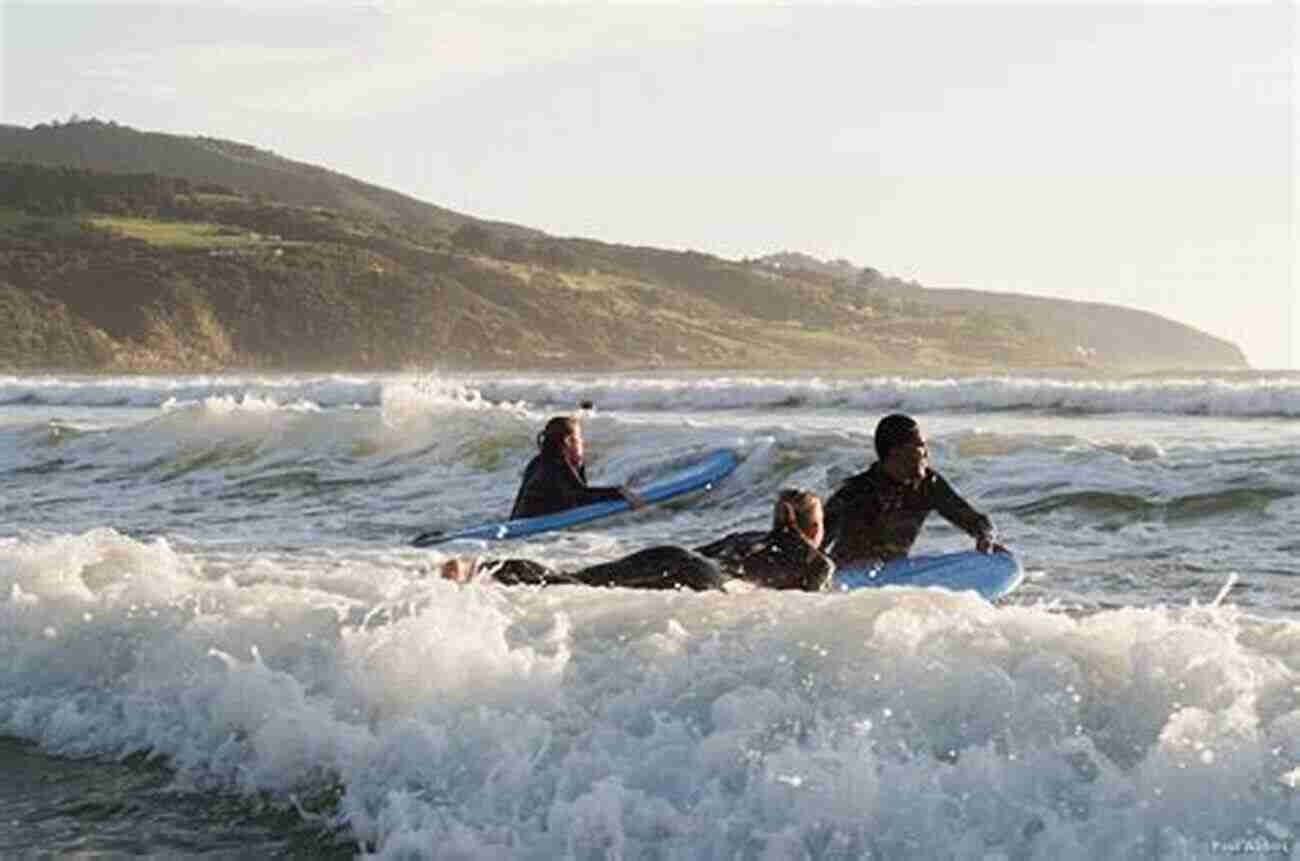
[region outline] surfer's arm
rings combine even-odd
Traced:
[[[626,488],[621,486],[591,486],[587,483],[585,467],[581,465],[575,468],[567,467],[557,470],[557,477],[564,500],[564,509],[608,501],[628,500]]]
[[[990,519],[984,514],[974,509],[939,473],[931,473],[931,504],[943,517],[975,539],[977,551],[985,553],[993,552],[1001,546],[996,544],[996,531]]]
[[[622,487],[614,486],[603,486],[593,487],[581,485],[575,485],[573,489],[574,499],[572,507],[606,501],[626,500],[631,503],[627,495],[629,491]]]
[[[830,588],[836,565],[828,556],[812,545],[808,545],[803,564],[800,567],[800,586],[802,590],[815,592],[825,591]]]

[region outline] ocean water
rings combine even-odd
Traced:
[[[311,375],[200,377],[0,377],[0,812],[0,857],[515,859],[1026,859],[1300,857],[1300,374],[1257,373],[1115,380],[1023,378],[925,379],[719,375]],[[1030,572],[1026,585],[997,605],[950,591],[893,589],[819,595],[741,588],[710,594],[449,584],[434,573],[448,555],[517,554],[572,568],[661,542],[694,546],[733,530],[765,528],[776,491],[798,485],[825,494],[868,463],[875,420],[896,409],[916,414],[931,442],[933,464],[992,519]],[[543,421],[584,401],[592,483],[640,480],[692,453],[726,445],[741,453],[740,469],[703,496],[493,548],[474,541],[417,551],[406,544],[416,533],[503,517]],[[917,553],[966,548],[970,541],[936,516],[922,533]]]

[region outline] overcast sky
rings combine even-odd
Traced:
[[[0,122],[29,126],[78,114],[149,130],[233,139],[355,176],[467,214],[519,223],[556,234],[745,257],[786,250],[839,259],[924,283],[1106,302],[1150,310],[1236,342],[1255,368],[1300,368],[1300,299],[1297,295],[1297,6],[1288,0],[1199,3],[684,3],[162,2],[0,2]]]

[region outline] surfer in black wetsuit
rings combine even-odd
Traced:
[[[929,468],[927,443],[915,420],[901,413],[884,417],[875,429],[874,441],[878,459],[867,471],[848,478],[826,503],[823,548],[840,567],[877,564],[907,557],[929,512],[936,511],[975,539],[977,550],[985,553],[1006,550],[995,542],[995,530],[989,518],[969,505],[940,474]]]
[[[613,561],[590,566],[574,572],[559,571],[532,560],[517,558],[501,560],[449,559],[441,567],[441,576],[463,583],[481,574],[507,585],[577,585],[653,589],[722,590],[726,579],[739,578],[768,588],[819,591],[828,587],[835,564],[817,549],[822,527],[821,501],[814,494],[799,490],[784,490],[777,500],[772,531],[736,533],[693,551],[669,545],[651,547]]]
[[[766,532],[759,531],[734,533],[697,549],[697,553],[716,560],[725,575],[770,588],[821,591],[829,587],[835,563],[817,548],[823,536],[823,511],[820,499],[808,490],[786,489],[779,494],[774,511],[773,528]]]
[[[643,504],[636,494],[627,487],[593,487],[588,485],[585,470],[585,447],[580,420],[572,416],[552,417],[537,438],[539,452],[527,465],[509,519],[526,518],[556,513],[596,502],[624,499],[636,509]]]
[[[678,546],[663,545],[648,548],[610,562],[593,565],[571,572],[554,569],[533,560],[518,558],[494,560],[452,558],[442,564],[441,573],[443,577],[464,583],[480,575],[489,577],[504,585],[531,585],[535,586],[574,585],[647,589],[690,589],[698,591],[721,588],[725,579],[717,564],[703,556]]]

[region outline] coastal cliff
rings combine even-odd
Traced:
[[[1237,346],[1157,315],[1116,306],[916,285],[840,260],[828,265],[797,253],[736,261],[692,251],[672,251],[553,236],[522,226],[479,220],[329,171],[233,142],[140,132],[114,124],[88,121],[36,128],[0,127],[0,330],[0,368],[96,371],[204,371],[234,369],[566,368],[570,369],[707,368],[949,374],[1069,370],[1122,373],[1183,369],[1244,369],[1247,363]]]

